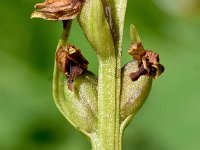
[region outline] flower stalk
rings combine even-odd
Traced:
[[[127,0],[46,0],[45,2],[36,5],[36,10],[32,13],[32,18],[42,18],[48,20],[62,20],[63,24],[63,33],[56,49],[53,83],[53,97],[58,108],[64,116],[74,127],[85,135],[91,142],[93,150],[122,150],[122,138],[125,128],[129,123],[145,102],[150,92],[152,82],[152,78],[156,78],[164,71],[164,67],[160,64],[159,55],[149,50],[145,50],[133,24],[130,29],[131,45],[129,53],[134,59],[121,68],[122,42],[125,15]],[[80,49],[68,42],[72,20],[76,17],[89,43],[90,43],[98,58],[98,78],[87,69],[88,62],[81,53]]]

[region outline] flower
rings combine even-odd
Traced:
[[[74,46],[70,44],[67,45],[59,48],[56,53],[56,63],[59,70],[65,74],[68,78],[67,82],[69,91],[70,90],[72,90],[72,84],[74,79],[85,72],[87,70],[88,62],[81,53],[79,49]]]
[[[42,18],[46,20],[55,20],[53,21],[62,20],[66,20],[73,19],[77,16],[80,11],[83,1],[84,0],[45,0],[45,2],[36,4],[34,7],[37,9],[32,13],[31,18]]]
[[[160,64],[160,61],[159,54],[156,53],[150,50],[145,50],[141,42],[135,42],[131,43],[131,46],[128,52],[129,52],[130,56],[131,54],[135,60],[138,61],[138,71],[134,72],[129,75],[132,81],[134,81],[138,80],[140,76],[145,75],[149,77],[151,77],[155,79],[163,73],[165,69],[163,65]]]

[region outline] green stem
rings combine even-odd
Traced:
[[[100,150],[119,150],[115,148],[115,140],[117,140],[115,135],[116,129],[116,90],[116,63],[116,59],[114,55],[111,55],[111,56],[105,59],[99,59],[99,65],[98,94],[98,132],[97,130],[98,142],[97,149]]]
[[[122,137],[120,133],[120,101],[121,85],[121,49],[119,49],[116,61],[116,87],[115,92],[116,90],[116,96],[115,100],[116,99],[115,103],[116,107],[116,115],[115,113],[116,118],[115,133],[115,149],[120,150],[121,150],[122,144]]]
[[[73,20],[65,20],[67,21],[63,21],[63,31],[60,41],[59,39],[58,47],[61,46],[63,46],[67,43],[70,32],[72,21]]]
[[[96,139],[91,138],[92,140],[93,149],[102,150],[121,150],[121,145],[120,122],[120,107],[121,75],[121,47],[123,30],[124,16],[125,12],[126,0],[86,0],[79,17],[79,22],[88,40],[97,54],[99,61],[98,87],[98,124],[97,135]],[[93,142],[97,140],[99,142]]]

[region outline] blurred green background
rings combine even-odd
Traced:
[[[142,109],[136,116],[125,132],[123,150],[200,150],[200,144],[200,54],[200,0],[129,0],[128,4],[125,27],[124,40],[123,65],[132,59],[127,53],[130,44],[129,31],[129,26],[131,23],[135,24],[139,32],[145,47],[154,50],[160,54],[161,58],[161,63],[165,65],[166,71],[159,79],[155,80],[148,100]],[[30,20],[30,15],[33,10],[33,5],[42,1],[36,0],[5,0],[0,2],[0,150],[86,150],[90,149],[90,144],[84,137],[69,124],[59,112],[54,103],[52,96],[52,74],[54,62],[54,54],[57,43],[61,33],[61,22],[50,22],[39,19]],[[70,38],[70,41],[81,48],[85,56],[90,62],[89,69],[97,74],[97,61],[94,53],[85,38],[77,22],[74,22]]]

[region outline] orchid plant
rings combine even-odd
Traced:
[[[159,62],[159,55],[152,51],[144,49],[143,45],[134,25],[130,26],[130,35],[131,41],[128,53],[134,58],[123,67],[121,67],[122,47],[122,42],[125,13],[127,4],[127,0],[47,0],[43,3],[35,4],[36,9],[32,14],[31,18],[42,18],[47,20],[62,21],[63,25],[63,32],[58,44],[55,55],[55,62],[53,78],[53,96],[56,104],[60,111],[64,116],[74,127],[85,135],[91,142],[93,150],[122,150],[122,137],[125,128],[147,99],[151,88],[153,78],[157,78],[165,69]],[[85,59],[77,45],[72,45],[68,40],[72,23],[75,18],[77,19],[89,43],[90,43],[98,58],[98,76],[87,70],[89,62]]]

